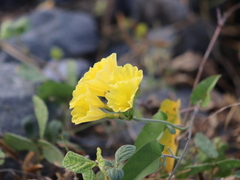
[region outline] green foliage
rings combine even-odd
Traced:
[[[222,75],[216,75],[214,76],[208,77],[208,78],[200,82],[194,90],[191,95],[190,100],[193,105],[200,103],[201,108],[202,107],[207,107],[210,101],[210,93],[214,87],[221,76]]]
[[[100,148],[97,148],[97,154],[96,152],[98,166],[101,171],[102,171],[105,176],[106,174],[104,167],[105,165],[105,160],[103,158],[101,154],[102,153]]]
[[[121,180],[140,180],[146,176],[154,172],[159,168],[160,164],[160,157],[161,157],[164,146],[160,144],[157,140],[153,140],[145,145],[135,152],[132,156],[123,167],[124,175],[123,179]]]
[[[162,124],[158,123],[147,123],[142,129],[137,138],[134,145],[135,145],[137,149],[141,148],[144,145],[153,140],[159,140],[163,134],[166,126]],[[151,118],[155,119],[166,120],[167,122],[167,116],[164,112],[160,111],[159,111]]]
[[[108,168],[106,172],[108,177],[112,180],[122,180],[122,179],[124,175],[124,171],[122,169],[116,168],[110,168],[109,170]]]
[[[46,131],[45,136],[50,142],[54,142],[56,141],[58,136],[60,135],[63,130],[63,126],[61,122],[58,120],[51,120],[49,124],[48,123]]]
[[[0,148],[0,167],[3,163],[4,165],[5,159],[5,154]]]
[[[145,38],[144,37],[147,33],[148,29],[147,24],[143,23],[139,23],[136,28],[135,33],[136,37],[139,39]]]
[[[52,163],[57,166],[62,166],[62,161],[64,157],[61,151],[53,145],[50,143],[42,139],[40,141],[39,139],[37,143],[38,145],[41,149],[42,153],[44,157],[48,162]]]
[[[67,63],[67,78],[66,83],[71,86],[74,87],[77,83],[77,64],[75,60],[68,60]]]
[[[233,176],[237,178],[240,178],[240,170],[237,170],[234,174]]]
[[[227,160],[223,160],[216,163],[217,167],[223,169],[230,169],[228,170],[235,168],[239,168],[240,166],[240,160],[234,159],[225,159]]]
[[[212,169],[217,167],[218,169],[219,167],[218,172],[221,172],[221,176],[219,173],[220,177],[224,177],[228,176],[232,174],[231,170],[233,170],[235,168],[239,168],[240,166],[240,160],[232,159],[226,159],[228,160],[224,160],[210,163],[201,164],[197,165],[192,165],[185,167],[185,170],[190,170],[185,172],[187,176],[192,175],[194,175],[201,172],[208,171]]]
[[[63,58],[64,54],[61,48],[57,47],[58,46],[53,46],[50,51],[50,55],[52,59],[59,60]]]
[[[136,149],[136,147],[132,145],[125,145],[121,146],[116,152],[115,155],[115,166],[118,167],[118,164],[127,160],[132,156]]]
[[[90,170],[97,165],[95,162],[88,159],[82,156],[71,151],[69,151],[65,156],[62,163],[65,168],[73,172],[78,173],[84,173]]]
[[[90,170],[88,170],[83,173],[82,174],[84,180],[96,180],[96,176],[91,168]]]
[[[13,150],[20,151],[26,150],[31,151],[37,151],[37,146],[29,139],[22,136],[10,133],[6,133],[8,134],[5,134],[4,139],[3,139],[5,143],[13,149]]]
[[[195,135],[194,142],[199,149],[206,155],[211,158],[216,158],[218,157],[218,153],[216,149],[209,139],[204,135],[202,133],[198,133]]]
[[[39,135],[41,139],[45,136],[44,135],[45,131],[48,118],[48,110],[43,100],[37,96],[33,96],[34,111],[38,122],[39,131]]]
[[[38,87],[37,92],[38,96],[45,100],[55,100],[57,102],[65,102],[69,100],[72,95],[72,90],[73,92],[74,88],[68,85],[61,83],[55,82],[50,80],[43,83]]]
[[[29,28],[30,27],[28,18],[26,17],[22,17],[15,21],[9,20],[4,21],[1,26],[0,33],[0,39],[6,39],[10,38],[14,36],[20,35],[26,32]]]
[[[18,66],[18,72],[17,70],[18,75],[31,82],[36,83],[42,82],[46,80],[46,77],[35,67],[29,64],[22,64]]]

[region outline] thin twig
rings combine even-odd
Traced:
[[[181,108],[180,113],[184,113],[189,112],[194,110],[194,107],[190,107],[188,108],[182,109]]]
[[[229,108],[237,106],[240,106],[240,102],[237,103],[225,106],[216,111],[205,119],[204,121],[211,118],[221,112]]]
[[[32,173],[26,172],[19,170],[8,168],[4,168],[6,169],[0,169],[0,173],[9,172],[14,172],[22,174],[29,175],[36,177],[40,177],[37,175]]]
[[[31,64],[33,66],[38,70],[41,72],[40,68],[38,67],[44,67],[46,64],[46,62],[38,57],[34,56],[33,54],[29,54],[27,55],[20,50],[16,47],[15,46],[8,43],[2,40],[0,42],[0,48],[13,57],[22,62],[27,64]]]
[[[168,180],[172,180],[171,179],[176,171],[186,152],[189,142],[189,139],[190,141],[192,135],[192,131],[194,120],[198,111],[199,110],[197,106],[195,106],[194,109],[192,116],[190,120],[189,128],[189,132],[188,136],[186,140],[186,143],[181,156],[179,160],[174,168],[174,169],[170,175],[168,179]]]
[[[212,50],[213,46],[215,43],[228,17],[235,11],[239,8],[240,8],[240,2],[232,7],[227,11],[223,14],[223,16],[221,15],[220,10],[217,10],[218,25],[210,42],[205,53],[198,70],[198,72],[195,80],[194,83],[193,89],[195,89],[199,81],[205,64],[208,58],[210,53]]]

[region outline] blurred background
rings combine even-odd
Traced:
[[[217,8],[223,13],[238,3],[238,0],[44,0],[0,0],[0,20],[1,24],[0,39],[0,132],[1,136],[8,132],[35,138],[38,130],[32,99],[32,95],[37,95],[43,99],[47,105],[49,112],[49,130],[46,134],[50,140],[54,141],[59,132],[64,133],[70,141],[82,147],[81,152],[85,151],[94,157],[95,147],[99,147],[116,149],[122,144],[133,142],[143,125],[113,121],[105,121],[101,124],[89,123],[77,126],[72,125],[68,104],[71,99],[71,94],[77,82],[89,68],[94,63],[115,52],[117,56],[119,66],[129,62],[143,70],[145,76],[142,84],[136,112],[139,116],[149,117],[157,111],[162,100],[169,98],[174,100],[181,99],[182,109],[187,108],[192,87],[202,58],[217,26]],[[217,74],[223,75],[212,95],[212,101],[210,106],[199,115],[194,131],[203,131],[209,138],[221,134],[225,140],[230,142],[234,140],[233,148],[238,149],[240,140],[238,136],[239,132],[240,112],[238,107],[223,112],[214,118],[206,122],[204,120],[209,114],[224,106],[235,103],[239,100],[240,94],[240,10],[236,10],[229,17],[224,25],[206,64],[201,79]],[[50,134],[51,129],[57,129],[56,134]],[[112,155],[111,151],[105,150],[106,155]]]

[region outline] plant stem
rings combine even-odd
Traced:
[[[171,126],[171,127],[181,130],[185,130],[189,127],[180,127],[179,125],[175,125],[167,121],[163,120],[153,119],[145,118],[141,118],[133,117],[133,120],[142,122],[151,123],[159,123]]]
[[[198,106],[195,106],[194,109],[192,116],[190,120],[189,128],[189,132],[188,136],[186,140],[186,143],[181,156],[179,160],[174,168],[174,169],[170,175],[168,179],[168,180],[172,180],[171,179],[176,171],[186,152],[189,142],[189,141],[191,138],[192,134],[192,130],[195,117],[198,111]]]

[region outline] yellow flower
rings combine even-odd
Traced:
[[[115,68],[115,69],[112,74],[109,82],[110,90],[106,95],[106,98],[108,101],[107,105],[111,108],[112,108],[114,112],[124,112],[128,110],[133,107],[134,99],[136,93],[139,88],[143,75],[142,71],[135,67],[129,64],[127,64],[123,67],[119,66]]]
[[[107,92],[108,92],[110,87],[109,86],[107,83],[109,80],[111,74],[117,66],[116,55],[115,53],[114,53],[109,56],[110,57],[104,58],[99,62],[94,65],[92,69],[91,67],[88,72],[84,75],[83,80],[87,85],[91,92],[98,96],[102,96],[104,97]]]
[[[76,89],[73,92],[73,97],[71,101],[70,102],[70,109],[76,107],[74,106],[78,106],[82,98],[86,98],[90,101],[92,105],[97,107],[100,108],[105,108],[106,106],[97,96],[91,93],[86,84],[84,81],[80,80],[77,86],[76,85]]]
[[[98,120],[106,117],[107,115],[108,114],[102,111],[102,110],[97,107],[92,105],[89,101],[87,97],[82,96],[82,98],[76,103],[74,108],[71,113],[72,117],[72,122],[76,124]]]

